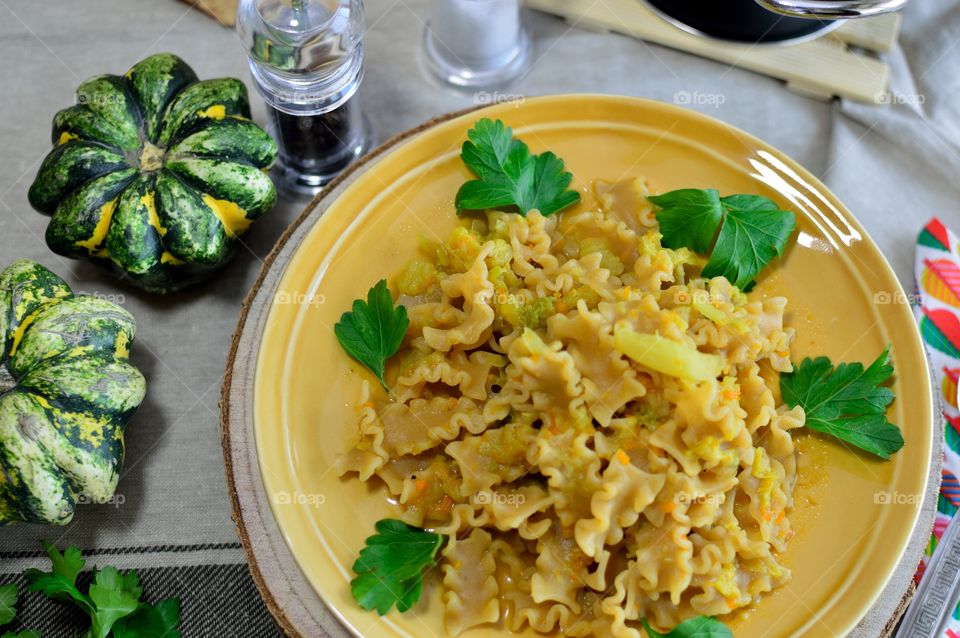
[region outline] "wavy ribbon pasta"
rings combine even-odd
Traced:
[[[506,629],[605,638],[641,638],[640,618],[667,629],[697,614],[721,616],[752,604],[791,577],[779,558],[792,534],[788,516],[797,469],[791,430],[804,425],[804,411],[779,403],[778,375],[791,370],[789,351],[794,331],[784,326],[785,299],[745,294],[725,280],[698,277],[703,260],[685,249],[664,249],[643,181],[595,184],[595,202],[554,217],[487,212],[444,242],[426,246],[427,258],[415,261],[395,280],[412,321],[405,343],[387,370],[393,390],[390,398],[374,396],[366,383],[358,410],[356,444],[339,460],[338,471],[382,480],[407,522],[450,535],[442,565],[446,627],[452,636],[479,624],[501,622]],[[723,373],[707,381],[688,381],[638,364],[618,351],[612,334],[618,325],[667,339],[723,360]]]

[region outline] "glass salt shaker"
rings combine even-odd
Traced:
[[[361,111],[358,93],[363,74],[363,0],[239,0],[237,19],[238,30],[247,48],[249,65],[256,88],[266,102],[272,132],[279,145],[277,171],[279,184],[287,193],[313,195],[369,149],[372,139],[369,123]]]
[[[529,68],[532,57],[531,39],[523,23],[520,0],[432,0],[423,42],[427,67],[431,73],[442,81],[458,87],[476,89],[503,86],[524,74]]]

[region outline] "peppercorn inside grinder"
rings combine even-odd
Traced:
[[[363,0],[239,0],[236,26],[247,47],[250,70],[257,90],[265,100],[270,121],[268,128],[278,142],[279,156],[275,169],[279,185],[288,195],[314,195],[371,147],[372,136],[369,122],[362,112],[357,92],[363,76]]]

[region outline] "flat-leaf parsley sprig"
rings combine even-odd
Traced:
[[[444,536],[423,530],[394,519],[383,519],[376,523],[376,534],[366,539],[366,547],[362,549],[352,568],[357,575],[351,582],[351,591],[356,601],[365,610],[376,609],[380,615],[385,615],[395,604],[400,613],[409,610],[420,598],[422,591],[422,575],[424,570],[436,564],[436,556],[445,539]]]
[[[499,120],[482,118],[467,132],[468,140],[462,146],[461,159],[478,178],[464,183],[456,194],[455,203],[458,214],[466,210],[478,210],[515,207],[522,216],[534,209],[545,215],[550,215],[580,201],[579,192],[568,189],[573,176],[564,169],[564,161],[548,151],[535,156],[523,141],[513,138],[512,129]]]
[[[16,584],[0,585],[0,627],[12,623],[16,615],[17,610],[16,606],[18,598],[18,588]],[[0,634],[0,638],[40,638],[39,633],[28,630],[17,633],[9,631]]]
[[[179,638],[180,602],[176,599],[167,599],[154,605],[141,601],[142,589],[136,572],[121,572],[111,565],[95,570],[86,594],[81,590],[76,581],[86,564],[79,549],[70,546],[61,554],[51,543],[43,542],[43,546],[51,562],[51,570],[28,569],[22,574],[29,584],[29,590],[55,600],[74,605],[89,617],[91,624],[82,638]],[[18,589],[13,585],[0,586],[0,626],[13,621]],[[6,632],[1,638],[39,638],[39,633],[29,630],[18,633]]]
[[[11,623],[15,617],[16,613],[16,606],[18,598],[18,587],[14,584],[0,586],[0,626]]]
[[[722,622],[711,616],[697,616],[681,623],[666,633],[657,632],[651,627],[646,619],[642,619],[642,624],[649,638],[733,638],[733,633]]]
[[[352,311],[345,312],[334,328],[335,335],[347,354],[362,364],[377,376],[385,390],[389,391],[385,378],[385,365],[388,358],[397,352],[409,326],[409,319],[404,306],[395,306],[385,279],[380,281],[368,291],[366,301],[359,299],[353,302]]]
[[[904,446],[904,439],[900,429],[886,419],[886,409],[895,397],[889,388],[883,386],[892,376],[894,369],[889,362],[889,345],[867,369],[860,362],[834,364],[826,357],[806,358],[790,373],[782,374],[780,381],[781,393],[784,401],[789,407],[802,406],[806,415],[806,426],[839,439],[886,460]]]
[[[702,274],[706,277],[724,276],[733,284],[744,290],[748,288],[762,269],[775,257],[781,256],[789,238],[795,228],[796,220],[794,213],[781,210],[771,199],[758,195],[737,194],[721,197],[716,189],[680,189],[647,198],[660,209],[656,214],[663,237],[663,245],[669,248],[687,247],[697,253],[710,255]]]

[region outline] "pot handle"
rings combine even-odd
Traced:
[[[832,19],[859,18],[897,11],[903,8],[909,0],[755,0],[758,4],[769,10],[779,14],[797,17],[804,17]]]

